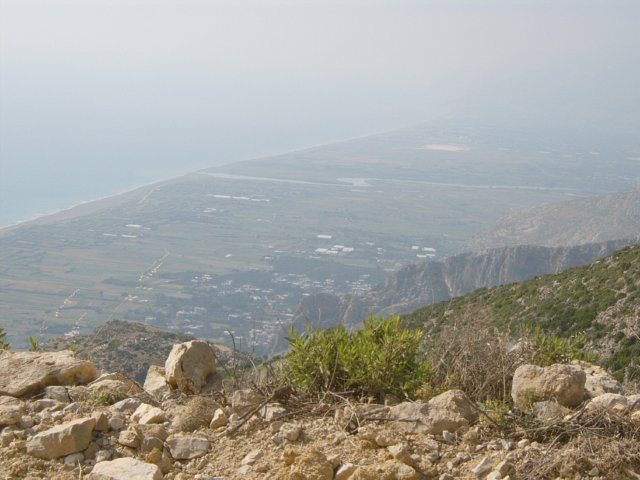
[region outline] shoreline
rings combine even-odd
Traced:
[[[187,173],[153,181],[149,183],[139,184],[133,187],[111,194],[88,200],[78,202],[68,207],[63,207],[47,213],[35,214],[31,217],[27,219],[21,220],[5,225],[0,225],[0,234],[5,230],[20,226],[24,224],[48,217],[60,214],[91,203],[106,200],[138,190],[142,188],[153,186],[170,181],[195,172],[187,172]]]

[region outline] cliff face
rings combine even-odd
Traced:
[[[602,258],[634,242],[627,239],[569,247],[517,246],[485,250],[480,252],[458,254],[439,262],[429,262],[406,266],[390,276],[385,282],[364,295],[355,295],[340,296],[328,294],[306,296],[298,306],[293,322],[297,329],[304,329],[306,324],[324,328],[341,324],[358,324],[370,314],[386,316],[408,312],[424,306],[465,294],[477,289],[511,283],[550,273],[555,273]]]
[[[618,193],[595,197],[581,198],[570,201],[545,205],[515,212],[502,218],[487,231],[476,235],[467,245],[465,249],[469,251],[512,245],[522,245],[526,244],[550,246],[574,245],[607,241],[623,238],[637,238],[640,234],[640,189],[637,188],[628,192]]]

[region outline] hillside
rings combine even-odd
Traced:
[[[490,287],[528,279],[549,273],[556,273],[579,265],[583,265],[610,254],[632,242],[621,240],[570,247],[515,246],[465,253],[449,257],[442,261],[433,261],[409,265],[390,275],[386,281],[365,294],[340,296],[328,294],[311,295],[303,298],[293,319],[294,326],[302,330],[307,322],[316,326],[325,327],[341,324],[358,324],[371,313],[385,316],[409,312],[417,308],[465,294],[482,287]]]
[[[551,246],[574,245],[589,242],[600,242],[622,238],[638,238],[640,234],[640,189],[637,188],[628,192],[618,193],[596,197],[583,198],[540,206],[511,213],[502,218],[488,230],[477,235],[465,246],[465,250],[474,251],[485,248],[523,244]]]
[[[620,378],[639,380],[640,373],[640,244],[619,251],[612,255],[585,266],[577,267],[558,274],[548,275],[522,282],[490,289],[480,289],[468,295],[426,307],[404,316],[404,321],[413,326],[423,328],[432,335],[436,335],[445,325],[455,325],[459,328],[472,329],[476,326],[487,322],[505,330],[511,330],[516,334],[521,329],[538,325],[548,332],[566,337],[584,332],[587,342],[586,347],[599,355],[602,363]]]
[[[192,340],[192,336],[170,332],[141,323],[112,320],[100,326],[90,335],[52,338],[41,346],[43,351],[74,350],[78,358],[91,360],[100,371],[107,372],[122,372],[141,383],[143,383],[150,365],[163,365],[166,358],[174,344]]]

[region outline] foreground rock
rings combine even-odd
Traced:
[[[13,352],[0,350],[0,395],[7,395],[15,397],[21,397],[39,393],[46,387],[52,385],[66,385],[85,384],[95,379],[97,374],[95,365],[91,362],[77,359],[71,351],[49,352]]]
[[[188,342],[174,345],[165,363],[165,376],[167,383],[185,393],[192,394],[196,394],[201,392],[203,387],[209,382],[213,381],[216,371],[215,367],[216,361],[215,351],[207,342],[198,340]]]
[[[156,465],[147,463],[131,458],[121,458],[116,460],[99,462],[93,468],[92,473],[87,476],[87,480],[162,480],[163,476],[161,471]]]
[[[82,451],[87,448],[91,440],[91,434],[97,421],[93,418],[85,418],[72,421],[52,428],[36,435],[27,442],[27,452],[33,456],[44,459],[51,459]]]
[[[143,387],[144,390],[158,400],[162,400],[170,394],[170,387],[166,381],[165,376],[165,369],[159,366],[151,365],[148,370]]]
[[[555,364],[544,368],[533,365],[523,365],[517,368],[514,374],[512,386],[512,397],[517,408],[523,411],[530,411],[534,403],[542,401],[553,400],[563,407],[572,408],[577,406],[584,400],[585,392],[586,375],[581,367],[574,365]]]
[[[576,364],[583,369],[586,375],[585,389],[588,396],[592,398],[608,393],[614,393],[618,394],[622,393],[623,389],[622,385],[614,377],[601,367],[585,362],[579,362]]]
[[[455,432],[461,428],[466,427],[476,422],[478,418],[478,413],[464,392],[457,390],[451,390],[432,398],[428,403],[412,402],[404,402],[392,407],[389,416],[401,422],[399,428],[406,431],[439,435],[444,431]]]

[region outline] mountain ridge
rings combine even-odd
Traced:
[[[409,312],[414,309],[468,293],[479,288],[485,288],[520,281],[592,262],[628,245],[633,244],[635,240],[619,240],[571,247],[517,246],[489,249],[478,252],[468,252],[449,257],[442,261],[432,261],[406,266],[389,276],[386,281],[365,294],[340,296],[328,294],[303,297],[293,318],[293,325],[300,330],[306,324],[318,327],[327,327],[341,324],[352,325],[360,323],[370,314],[386,316]]]

